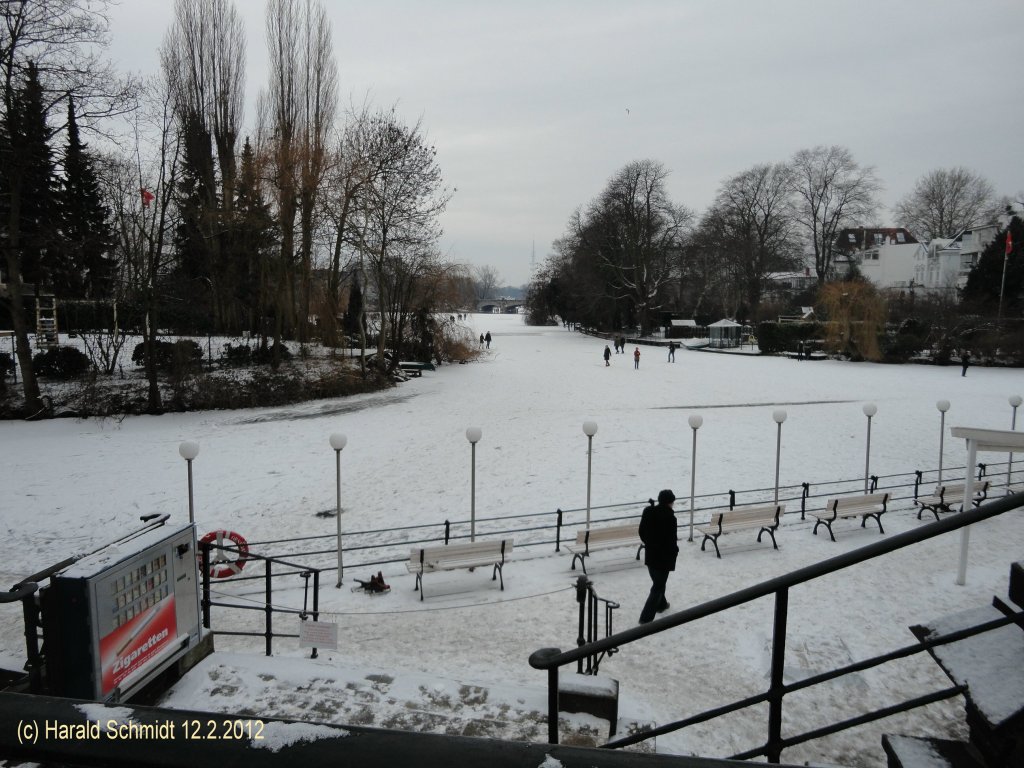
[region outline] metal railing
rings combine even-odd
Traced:
[[[211,541],[200,541],[201,605],[203,627],[218,635],[263,637],[265,641],[265,655],[272,656],[274,638],[299,638],[297,633],[278,632],[274,630],[274,614],[296,615],[302,620],[310,619],[315,622],[319,620],[319,604],[320,570],[274,557],[257,554],[250,550],[240,557],[239,564],[251,561],[264,562],[264,573],[257,578],[263,579],[265,599],[262,604],[248,604],[240,602],[228,602],[212,599],[211,568],[204,565],[214,563],[211,553],[213,549],[238,554],[238,550],[228,544],[219,545]],[[228,609],[260,611],[264,614],[264,626],[261,632],[238,630],[214,630],[211,625],[211,610],[214,606]],[[297,575],[304,580],[302,609],[283,607],[275,604],[273,598],[273,578]],[[318,658],[318,648],[312,647],[311,658]],[[274,564],[285,569],[274,572]],[[312,594],[312,610],[309,609],[310,594]],[[312,589],[309,583],[311,576],[313,581]]]
[[[965,630],[911,645],[883,655],[841,667],[788,684],[783,681],[787,630],[789,589],[895,551],[999,515],[1024,505],[1024,494],[1008,496],[899,534],[699,605],[564,652],[556,648],[539,649],[529,657],[531,667],[548,671],[549,706],[548,719],[549,743],[558,743],[558,675],[561,667],[613,649],[622,653],[633,642],[769,596],[775,598],[769,688],[764,692],[603,745],[609,748],[619,748],[760,704],[768,704],[767,739],[763,745],[734,755],[733,760],[765,756],[772,763],[779,762],[783,749],[960,694],[964,689],[955,686],[804,733],[786,737],[782,736],[782,714],[784,697],[788,694],[896,659],[924,652],[939,645],[1020,621],[1024,613],[1011,613],[1007,617]]]
[[[585,575],[577,576],[575,588],[577,602],[579,606],[579,634],[577,642],[578,647],[592,643],[599,638],[601,614],[604,618],[603,637],[610,637],[613,633],[613,611],[620,607],[619,603],[599,597],[592,583]],[[579,674],[597,675],[601,662],[605,656],[610,656],[617,652],[618,648],[610,648],[579,659],[577,663],[577,670]]]

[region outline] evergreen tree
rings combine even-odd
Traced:
[[[263,334],[265,329],[263,320],[267,315],[272,300],[268,285],[271,273],[269,261],[276,248],[276,222],[262,194],[255,155],[247,137],[241,155],[234,210],[235,232],[232,265],[234,299],[247,315],[249,330]]]
[[[354,277],[352,287],[349,294],[348,305],[345,312],[343,322],[344,332],[349,335],[358,336],[362,333],[360,323],[361,319],[365,321],[363,314],[363,306],[364,302],[362,290],[359,283],[358,277]]]
[[[111,296],[113,291],[114,263],[110,253],[113,237],[109,221],[110,211],[103,203],[99,183],[92,159],[80,137],[74,109],[74,99],[70,98],[68,108],[68,143],[64,156],[64,176],[61,194],[61,208],[64,258],[54,266],[54,283],[58,296],[104,298]]]
[[[182,139],[183,151],[180,178],[177,186],[176,195],[180,218],[174,237],[180,269],[188,280],[202,277],[211,278],[213,240],[211,236],[211,217],[216,209],[216,190],[212,151],[212,140],[199,115],[191,113],[182,118]]]
[[[7,231],[3,233],[10,247],[9,269],[17,269],[22,282],[38,287],[50,284],[49,273],[54,257],[57,184],[51,148],[48,143],[51,136],[47,123],[42,90],[37,67],[31,62],[27,66],[25,84],[13,92],[8,112],[0,165],[0,196],[3,200],[3,220]]]
[[[1002,317],[1020,317],[1024,307],[1022,296],[1024,289],[1024,224],[1019,217],[1013,216],[1006,230],[997,235],[981,254],[978,261],[969,274],[962,296],[965,307],[970,311],[993,315],[998,313],[1002,294]],[[1011,249],[1008,255],[1006,251],[1007,231],[1011,238]],[[1005,284],[1003,279],[1005,261]]]

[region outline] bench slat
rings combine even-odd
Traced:
[[[771,537],[774,549],[778,549],[775,533],[785,509],[784,505],[773,504],[760,506],[744,507],[713,513],[711,518],[707,523],[694,527],[705,535],[700,550],[705,551],[706,544],[710,539],[715,549],[717,557],[721,557],[717,541],[719,536],[730,532],[747,529],[759,529],[757,539],[759,543],[762,535],[767,532]]]
[[[566,545],[566,549],[574,554],[570,569],[574,570],[578,559],[585,574],[586,572],[585,558],[589,556],[592,551],[632,545],[638,546],[636,558],[639,561],[639,553],[643,548],[643,544],[639,536],[639,523],[632,523],[622,525],[585,529],[577,531],[575,543]]]
[[[423,601],[422,577],[424,572],[431,572],[493,566],[492,581],[502,576],[501,587],[503,591],[503,578],[502,573],[505,557],[513,548],[513,539],[504,539],[452,544],[440,546],[413,548],[406,564],[408,572],[416,574],[416,584],[414,590],[419,590]]]

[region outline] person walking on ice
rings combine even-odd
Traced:
[[[611,350],[607,344],[604,349],[603,356],[605,363],[606,367],[610,366]]]
[[[492,338],[490,332],[488,331],[485,336],[484,338],[486,343],[486,348],[489,349]]]
[[[677,346],[674,341],[670,341],[668,347],[668,362],[675,362],[675,353]]]
[[[659,492],[657,505],[647,507],[643,510],[638,532],[645,549],[645,561],[652,583],[650,591],[639,617],[639,624],[645,624],[653,620],[656,613],[660,613],[671,607],[665,596],[668,576],[675,568],[678,551],[677,534],[677,522],[673,507],[676,496],[669,488]]]
[[[639,368],[640,357],[641,353],[639,347],[636,347],[633,354],[634,360],[634,364],[635,370]]]

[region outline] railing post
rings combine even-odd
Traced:
[[[450,522],[446,518],[444,525],[444,544],[447,545],[449,544],[450,536]]]
[[[809,482],[802,482],[801,505],[801,520],[805,520],[806,505],[806,501],[809,496]]]
[[[735,491],[730,488],[729,492],[729,507],[731,511],[735,506]]]
[[[587,599],[587,589],[589,582],[585,576],[579,575],[576,581],[576,599],[578,603],[578,632],[577,647],[583,646],[588,642],[588,638],[585,636],[586,614],[588,606]],[[582,658],[577,661],[577,674],[583,674],[583,660]]]
[[[987,465],[984,463],[978,463],[978,473],[977,478],[979,481],[986,476],[987,470]]]
[[[557,514],[556,527],[556,552],[560,552],[560,536],[563,523],[563,511],[559,508],[555,510]]]
[[[210,567],[209,569],[211,542],[200,542],[200,546],[202,554],[202,598],[201,605],[203,626],[206,630],[211,628],[211,610]]]
[[[788,610],[788,587],[776,591],[771,668],[770,674],[768,738],[765,754],[770,763],[779,763],[781,758],[782,706],[784,679],[786,634]]]
[[[914,499],[917,499],[919,495],[919,488],[923,478],[923,472],[919,470],[915,470],[914,495]]]
[[[29,675],[29,690],[33,693],[42,693],[42,684],[43,661],[39,651],[38,624],[38,611],[36,605],[36,599],[35,590],[22,598],[24,628],[27,658],[26,668]]]
[[[877,475],[870,475],[870,492],[873,493],[876,491],[879,478]]]
[[[265,656],[272,656],[272,564],[270,559],[265,559],[265,635],[266,645]]]
[[[558,665],[548,668],[548,742],[552,744],[558,744]],[[550,660],[560,655],[562,651],[558,648],[542,648],[531,654],[529,660],[530,666],[536,669],[543,669]]]

